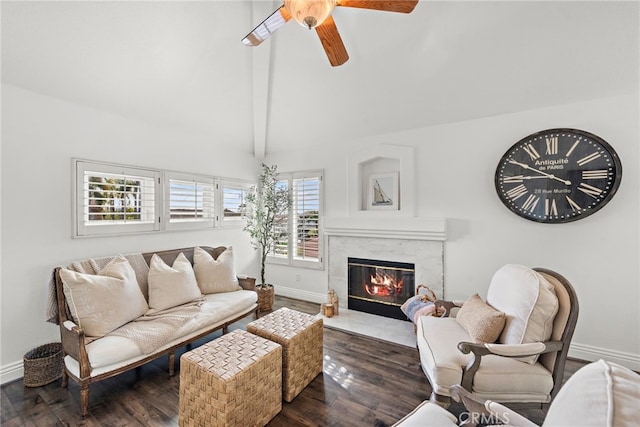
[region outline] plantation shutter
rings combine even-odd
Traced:
[[[321,202],[320,196],[321,176],[317,174],[294,174],[292,191],[293,203],[292,215],[293,221],[293,238],[292,242],[293,246],[293,260],[319,261],[320,257],[320,231],[319,226]]]
[[[83,161],[76,161],[76,184],[75,189],[77,201],[76,206],[76,236],[83,236],[137,232],[154,231],[159,229],[159,222],[157,218],[157,208],[159,201],[157,195],[159,172],[151,170],[140,169],[104,164],[100,164]]]
[[[184,174],[168,173],[167,197],[168,203],[168,216],[169,220],[168,229],[189,228],[205,228],[214,227],[215,223],[215,179],[208,177]]]

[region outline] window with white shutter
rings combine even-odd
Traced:
[[[166,176],[166,194],[165,199],[168,210],[167,215],[168,220],[167,229],[180,229],[213,228],[215,224],[215,193],[216,183],[214,178],[210,177],[180,173],[168,172]]]
[[[222,222],[223,226],[244,226],[247,206],[247,196],[250,190],[251,184],[242,181],[224,180],[221,182],[222,214]]]
[[[286,263],[294,266],[316,268],[323,268],[321,227],[323,192],[323,171],[305,171],[278,175],[281,179],[277,185],[290,189],[292,196],[292,206],[286,218],[282,218],[278,223],[276,229],[281,231],[281,237],[277,242],[271,261],[279,263]]]
[[[75,183],[74,190],[76,199],[75,220],[75,237],[119,234],[124,233],[135,233],[159,230],[159,220],[158,216],[161,199],[159,191],[160,171],[78,160],[74,160]]]

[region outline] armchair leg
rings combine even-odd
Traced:
[[[68,385],[68,379],[69,377],[65,367],[63,367],[62,372],[61,386],[62,388],[66,388]]]
[[[169,374],[170,377],[173,377],[175,372],[175,354],[176,353],[172,352],[168,354]]]
[[[84,384],[82,385],[81,386],[80,392],[81,406],[81,413],[83,418],[87,416],[89,412],[88,407],[89,409],[89,384]]]

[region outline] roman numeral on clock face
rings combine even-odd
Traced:
[[[550,138],[546,138],[546,150],[545,154],[548,155],[554,155],[558,153],[558,137],[548,137]]]
[[[522,176],[524,175],[518,175],[514,176],[504,176],[502,179],[504,184],[509,183],[518,183],[523,182],[524,177]]]
[[[525,201],[522,206],[523,209],[528,210],[531,212],[533,212],[539,200],[539,197],[532,194],[525,200]]]
[[[522,147],[528,153],[532,160],[535,160],[539,158],[541,156],[540,155],[535,149],[532,144],[528,144]]]
[[[507,196],[514,201],[518,199],[520,197],[524,195],[528,192],[527,188],[522,184],[518,186],[513,188],[506,192]]]
[[[594,198],[595,200],[603,191],[603,190],[593,186],[584,183],[580,183],[577,189],[590,196]]]
[[[606,179],[608,176],[608,170],[604,169],[600,170],[593,170],[583,171],[582,174],[582,178],[583,180],[596,179]]]
[[[601,155],[599,152],[595,152],[577,161],[578,166],[582,166],[602,156]]]
[[[556,203],[555,199],[545,199],[545,216],[549,216],[552,215],[556,216],[558,215]]]
[[[565,196],[573,212],[580,212],[582,209],[579,205],[574,202],[570,197],[566,196]]]

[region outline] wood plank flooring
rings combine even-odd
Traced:
[[[268,425],[274,427],[309,426],[390,426],[409,412],[422,401],[429,398],[431,389],[419,366],[419,357],[416,349],[324,328],[324,371],[290,403],[283,402],[283,409]],[[168,377],[167,358],[161,358],[138,369],[92,385],[90,393],[90,415],[84,419],[80,418],[79,387],[70,380],[68,388],[61,388],[59,380],[43,387],[25,388],[21,379],[1,386],[1,425],[6,426],[178,426],[179,368],[174,377]],[[276,296],[275,310],[284,306],[314,315],[320,310],[317,304]],[[541,411],[531,410],[520,412],[540,425],[544,416]],[[569,360],[565,375],[566,378],[585,363]],[[245,328],[250,318],[237,323],[230,329]],[[456,415],[465,410],[460,405],[454,405],[449,409]],[[219,332],[208,337],[197,345],[219,336]],[[182,352],[176,355],[177,362]]]

